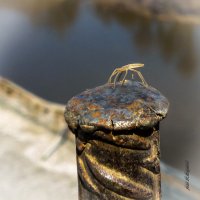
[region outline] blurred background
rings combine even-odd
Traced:
[[[170,100],[170,108],[168,116],[161,124],[161,158],[163,162],[183,172],[184,178],[185,160],[190,161],[190,174],[200,179],[200,161],[199,157],[200,147],[200,89],[200,26],[197,19],[193,21],[166,19],[162,20],[148,14],[138,13],[136,9],[131,8],[116,0],[44,0],[0,0],[0,75],[7,78],[30,91],[44,98],[54,102],[65,104],[71,97],[84,90],[106,83],[109,76],[115,68],[131,63],[144,62],[145,66],[141,71],[148,83],[162,92]]]

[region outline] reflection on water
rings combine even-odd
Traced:
[[[47,25],[54,28],[55,30],[59,31],[63,31],[68,27],[73,24],[78,14],[79,4],[80,3],[79,0],[69,0],[59,3],[61,4],[51,6],[48,10],[42,11],[35,16],[35,14],[34,14],[32,19],[37,23],[43,25]],[[48,5],[48,0],[47,3]]]
[[[200,177],[199,170],[200,162],[196,154],[200,149],[199,127],[200,99],[199,89],[200,85],[199,65],[200,61],[198,53],[200,49],[200,26],[181,24],[169,22],[160,22],[155,20],[139,17],[121,7],[116,8],[113,4],[100,5],[97,1],[61,0],[30,1],[20,0],[12,1],[0,0],[0,74],[7,77],[39,95],[54,101],[65,103],[70,97],[84,90],[106,82],[111,72],[115,67],[135,62],[144,62],[146,67],[142,71],[147,81],[160,90],[169,98],[171,105],[168,117],[161,125],[161,141],[162,157],[164,161],[182,170],[186,159],[191,162],[192,172]]]
[[[156,48],[160,51],[164,61],[167,62],[171,61],[175,61],[177,66],[181,73],[184,73],[185,75],[189,75],[194,72],[197,65],[196,54],[193,39],[194,25],[190,24],[181,24],[170,22],[162,23],[158,21],[154,21],[148,18],[139,17],[132,12],[123,8],[115,7],[115,4],[107,4],[107,6],[97,1],[94,7],[97,14],[105,24],[110,24],[113,20],[117,22],[128,30],[132,35],[133,45],[137,46],[138,50],[145,54],[150,50],[148,49]]]
[[[63,31],[72,24],[73,24],[78,14],[79,7],[80,3],[80,0],[42,0],[44,1],[36,0],[27,1],[23,0],[13,0],[9,1],[5,0],[0,0],[0,6],[3,8],[8,8],[15,9],[23,13],[27,14],[33,23],[37,25],[46,25],[53,28],[57,31]]]

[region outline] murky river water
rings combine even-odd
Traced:
[[[42,1],[26,1],[22,0],[12,1],[0,0],[0,75],[7,77],[31,91],[50,100],[65,103],[71,97],[87,88],[91,88],[106,82],[110,74],[115,68],[130,63],[141,62],[146,65],[142,72],[148,83],[160,90],[169,100],[171,104],[168,118],[161,123],[161,140],[162,160],[184,171],[185,160],[189,160],[191,173],[200,177],[199,167],[200,163],[199,157],[200,147],[200,53],[200,25],[182,24],[170,22],[161,22],[154,19],[147,19],[137,16],[121,8],[117,9],[111,5],[100,4],[96,1],[60,0]]]

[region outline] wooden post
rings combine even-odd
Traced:
[[[86,91],[72,98],[67,104],[65,114],[66,121],[69,127],[75,135],[76,139],[77,160],[79,191],[79,200],[128,200],[132,199],[141,200],[159,200],[161,197],[161,191],[160,180],[161,182],[160,169],[159,122],[166,116],[169,105],[168,101],[159,91],[152,87],[148,86],[136,81],[125,81],[124,84],[116,83],[115,87],[110,83]]]

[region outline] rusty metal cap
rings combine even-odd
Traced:
[[[98,129],[121,130],[129,130],[137,128],[142,129],[146,128],[150,128],[154,126],[161,120],[165,117],[168,111],[169,105],[168,101],[159,91],[154,88],[150,86],[145,86],[141,83],[136,81],[127,81],[122,85],[121,83],[117,83],[115,89],[112,83],[100,86],[93,89],[89,89],[74,97],[68,101],[65,112],[65,119],[68,124],[69,128],[75,131],[78,127],[87,132],[93,131]]]

